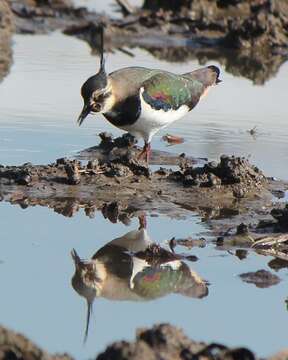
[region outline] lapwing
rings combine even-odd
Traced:
[[[99,297],[103,297],[110,300],[119,301],[147,301],[162,297],[171,293],[180,294],[192,298],[202,298],[208,295],[208,290],[207,283],[183,261],[177,258],[174,254],[170,253],[171,259],[163,260],[159,263],[152,262],[140,255],[154,243],[147,232],[145,216],[139,216],[139,228],[129,232],[111,241],[97,251],[90,260],[82,260],[74,249],[71,254],[75,265],[75,272],[72,279],[72,286],[77,293],[86,299],[87,303],[87,316],[84,342],[88,335],[90,317],[94,300]]]
[[[140,67],[126,67],[107,74],[105,70],[104,51],[104,39],[103,28],[100,28],[100,69],[97,74],[89,77],[81,87],[81,94],[85,103],[77,122],[80,126],[89,113],[101,113],[112,124],[136,137],[144,139],[144,146],[138,158],[144,158],[148,163],[151,151],[151,139],[159,130],[180,119],[193,109],[207,92],[209,88],[221,82],[219,78],[220,72],[219,68],[213,65],[201,68],[188,73],[176,74],[167,71]]]

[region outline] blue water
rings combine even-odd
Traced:
[[[85,80],[98,69],[98,58],[90,55],[90,50],[87,44],[76,39],[57,33],[48,36],[22,36],[18,35],[14,37],[14,62],[10,75],[5,78],[0,87],[0,164],[16,164],[29,161],[36,163],[53,161],[57,157],[72,156],[80,150],[99,143],[98,132],[108,131],[116,135],[122,133],[100,116],[89,116],[79,129],[76,120],[82,108],[82,100],[80,96],[80,87]],[[264,86],[255,86],[249,80],[232,76],[222,68],[222,83],[211,90],[207,97],[190,113],[186,117],[159,133],[153,138],[152,147],[180,153],[184,152],[195,156],[216,159],[223,153],[247,156],[268,175],[288,180],[288,168],[282,165],[288,162],[287,142],[288,138],[288,129],[286,99],[286,81],[288,74],[288,62],[280,68],[276,77],[267,82]],[[120,52],[107,55],[107,71],[112,71],[121,67],[137,65],[164,69],[181,73],[200,67],[197,61],[173,64],[155,59],[144,50],[134,49],[135,58],[132,58]],[[167,133],[183,136],[186,142],[169,148],[160,138]],[[257,125],[257,137],[252,137],[247,131]]]
[[[95,219],[90,219],[80,212],[74,218],[66,218],[46,208],[36,207],[24,210],[17,206],[0,204],[1,247],[0,258],[1,307],[0,318],[2,324],[23,333],[50,352],[62,352],[66,351],[80,359],[87,359],[105,348],[107,344],[120,339],[133,339],[137,327],[149,326],[158,322],[169,322],[183,328],[187,334],[196,340],[223,342],[232,346],[248,346],[260,355],[267,355],[287,346],[287,310],[284,302],[287,296],[287,270],[281,270],[278,274],[282,280],[279,284],[267,289],[258,289],[253,285],[244,283],[237,277],[240,273],[257,270],[261,268],[269,269],[267,264],[270,258],[252,254],[242,261],[227,252],[217,251],[212,243],[203,248],[193,248],[190,253],[198,256],[199,260],[190,264],[193,270],[210,283],[208,296],[201,299],[194,299],[174,294],[149,302],[110,301],[102,298],[96,299],[87,344],[83,346],[86,311],[85,301],[74,292],[70,283],[74,270],[73,262],[69,253],[74,247],[82,258],[89,258],[109,241],[137,228],[138,224],[135,218],[129,227],[122,224],[111,224],[97,212]],[[185,220],[174,220],[164,217],[147,217],[149,237],[163,245],[173,236],[177,238],[189,236],[196,237],[203,229],[199,218],[195,216]]]
[[[85,302],[72,288],[70,282],[75,268],[69,252],[75,248],[82,258],[88,258],[109,241],[137,228],[136,218],[129,226],[109,223],[99,212],[94,219],[87,218],[81,210],[72,218],[66,218],[47,208],[36,207],[25,209],[0,202],[0,274],[1,292],[0,323],[26,335],[50,352],[67,352],[79,359],[87,359],[105,348],[107,344],[120,339],[133,339],[137,327],[149,326],[158,322],[169,322],[183,328],[194,340],[221,342],[233,346],[248,346],[260,356],[267,356],[287,346],[287,325],[288,315],[285,304],[287,293],[287,268],[277,272],[282,281],[277,285],[267,289],[259,289],[252,285],[243,283],[238,277],[240,273],[268,268],[267,264],[272,258],[251,253],[246,260],[241,261],[230,253],[217,250],[211,242],[204,248],[193,249],[190,253],[198,256],[199,262],[188,263],[198,275],[210,282],[208,297],[199,300],[173,294],[150,302],[117,302],[100,298],[96,300],[87,344],[83,346],[86,311]],[[99,117],[89,117],[80,129],[75,123],[82,106],[79,90],[83,81],[97,70],[99,60],[91,55],[86,43],[57,33],[47,36],[14,36],[14,63],[9,74],[0,85],[0,164],[43,163],[54,161],[56,157],[73,156],[81,149],[95,145],[98,141],[97,133],[105,130],[117,135],[119,131]],[[286,83],[288,68],[286,63],[276,76],[262,87],[252,85],[250,81],[234,77],[222,70],[223,80],[191,114],[153,139],[154,148],[216,159],[223,153],[250,156],[252,161],[269,175],[287,179],[287,144],[288,136]],[[151,238],[165,246],[165,241],[174,237],[199,236],[207,230],[199,217],[194,214],[184,220],[175,220],[163,216],[153,217],[148,215],[148,231]],[[183,72],[199,66],[195,60],[180,64],[172,64],[157,60],[143,50],[134,49],[135,57],[131,58],[117,52],[108,55],[107,66],[109,71],[124,66],[139,65]],[[167,148],[161,137],[167,132],[185,137],[185,143]],[[257,125],[258,135],[255,140],[247,131]]]

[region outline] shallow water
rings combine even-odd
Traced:
[[[260,356],[268,355],[287,346],[287,312],[285,302],[287,295],[287,268],[278,272],[282,282],[265,290],[242,282],[237,276],[241,273],[266,268],[271,258],[250,253],[247,259],[241,261],[232,254],[217,250],[211,242],[204,248],[193,249],[190,253],[199,256],[199,262],[188,263],[191,268],[210,283],[208,296],[200,300],[173,294],[148,302],[111,301],[100,298],[96,300],[87,344],[83,346],[86,311],[85,301],[76,294],[69,283],[75,269],[69,252],[75,248],[81,257],[88,258],[109,241],[137,228],[136,218],[128,228],[122,224],[111,224],[98,213],[93,220],[80,213],[72,218],[66,218],[46,208],[37,207],[25,209],[0,203],[1,240],[0,245],[0,281],[2,286],[0,320],[2,324],[23,333],[51,352],[68,352],[80,359],[87,359],[105,348],[108,343],[124,338],[132,340],[136,328],[160,322],[170,322],[181,327],[195,340],[223,342],[233,346],[248,346]],[[82,106],[79,91],[82,82],[98,68],[98,59],[90,55],[90,50],[85,43],[58,33],[48,36],[14,36],[14,64],[9,74],[0,85],[0,164],[17,164],[26,162],[41,163],[49,162],[65,155],[72,156],[82,149],[98,143],[97,133],[104,130],[117,134],[121,133],[99,117],[89,117],[80,129],[75,123]],[[288,71],[288,64],[284,64],[275,78],[260,87],[242,78],[233,77],[222,69],[223,83],[216,87],[191,114],[154,138],[152,147],[178,153],[185,152],[195,156],[216,159],[223,153],[251,156],[251,161],[264,170],[267,175],[288,179],[287,156],[287,140],[288,136],[286,82]],[[173,220],[162,216],[157,217],[148,215],[148,233],[153,240],[162,243],[173,237],[199,236],[206,230],[196,214],[185,220]],[[166,69],[177,72],[186,72],[199,66],[196,61],[174,64],[157,60],[143,50],[134,49],[134,59],[119,52],[108,55],[107,66],[109,71],[125,66],[136,65]],[[185,143],[168,148],[160,137],[167,132],[185,137]],[[246,131],[257,125],[258,133],[254,138]]]
[[[86,78],[95,72],[98,66],[98,58],[89,55],[91,51],[85,43],[58,33],[48,36],[14,36],[14,64],[9,75],[0,86],[0,97],[1,101],[0,114],[1,133],[0,138],[0,163],[8,164],[12,163],[17,164],[28,161],[39,163],[53,160],[64,155],[72,155],[81,149],[95,145],[99,140],[96,134],[104,130],[119,134],[121,133],[100,116],[89,116],[80,129],[75,122],[83,105],[79,94],[81,85]],[[287,143],[288,137],[288,129],[286,99],[286,81],[288,74],[288,62],[281,67],[276,78],[269,81],[263,86],[255,86],[249,80],[235,77],[222,70],[223,83],[211,90],[209,94],[188,116],[159,133],[153,138],[152,147],[158,149],[164,149],[178,153],[186,152],[195,156],[216,159],[223,153],[247,156],[268,175],[288,179],[288,168],[282,165],[287,163],[288,157]],[[124,66],[138,65],[165,69],[177,72],[186,72],[199,66],[196,61],[177,64],[157,60],[145,51],[136,48],[134,59],[120,52],[108,55],[107,70],[111,71]],[[184,136],[186,142],[169,148],[160,138],[167,133]],[[256,137],[251,136],[247,131],[257,125]]]
[[[201,299],[195,299],[177,294],[170,295],[151,301],[113,301],[101,298],[95,300],[89,335],[87,343],[83,347],[83,340],[86,316],[86,303],[72,288],[70,282],[75,269],[69,253],[74,247],[82,258],[90,258],[95,252],[109,241],[137,228],[138,224],[135,218],[128,228],[122,224],[111,224],[98,213],[92,221],[82,213],[68,220],[46,208],[29,208],[25,210],[2,203],[0,209],[1,227],[2,231],[0,276],[1,288],[1,323],[25,334],[37,343],[50,351],[59,352],[67,351],[77,358],[85,359],[104,349],[107,344],[120,339],[133,339],[136,327],[149,326],[157,322],[169,322],[181,327],[195,340],[216,341],[235,346],[249,346],[260,355],[268,355],[287,345],[287,312],[285,302],[287,295],[287,269],[277,272],[283,282],[268,289],[260,289],[250,284],[243,283],[238,277],[240,273],[257,270],[261,268],[269,269],[267,264],[272,258],[249,254],[247,259],[241,261],[230,253],[217,250],[214,245],[209,244],[204,248],[195,248],[188,252],[199,257],[199,261],[186,263],[200,276],[210,283],[208,296]],[[148,233],[151,238],[164,246],[166,241],[173,237],[197,236],[203,227],[196,216],[186,220],[174,220],[164,217],[148,217]],[[183,252],[184,248],[179,247],[176,251]]]
[[[72,0],[75,5],[75,6],[82,7],[82,6],[87,8],[92,11],[102,12],[109,13],[109,15],[116,18],[117,17],[121,16],[121,14],[118,10],[120,9],[118,7],[113,0],[100,1],[94,0]],[[129,3],[134,6],[141,6],[143,2],[143,0],[130,0]]]

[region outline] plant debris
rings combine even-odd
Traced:
[[[183,143],[184,142],[184,138],[173,135],[165,134],[167,135],[162,136],[162,140],[166,142],[170,145],[174,145]]]

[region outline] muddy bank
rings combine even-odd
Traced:
[[[99,354],[95,359],[100,360],[155,360],[160,358],[164,360],[175,360],[207,359],[232,360],[232,359],[251,360],[258,359],[253,352],[246,348],[230,348],[224,345],[216,343],[207,344],[202,342],[197,342],[188,338],[180,328],[167,324],[154,325],[151,329],[138,329],[136,332],[136,340],[133,342],[121,341],[115,342],[107,347],[106,350]],[[67,354],[59,355],[50,355],[41,349],[24,336],[13,332],[3,327],[0,327],[0,360],[14,359],[31,360],[56,360],[61,359],[70,360],[74,359]],[[287,351],[283,351],[273,356],[266,360],[283,360],[287,358]]]
[[[246,0],[236,1],[206,0],[196,1],[188,0],[169,2],[158,0],[146,0],[142,9],[126,9],[122,7],[127,23],[132,22],[132,24],[125,26],[127,30],[135,31],[136,26],[131,19],[138,17],[138,21],[144,28],[149,27],[151,32],[156,29],[158,33],[169,35],[166,40],[166,46],[156,45],[154,40],[142,45],[156,57],[172,61],[180,61],[197,58],[201,64],[205,64],[209,61],[216,60],[226,67],[227,71],[239,76],[247,77],[257,84],[262,84],[276,73],[283,62],[287,60],[288,30],[288,3],[284,0],[258,0],[250,1]],[[182,46],[173,44],[173,35],[181,36]]]
[[[281,211],[275,212],[275,194],[288,189],[287,184],[267,178],[258,168],[249,163],[248,159],[226,156],[222,156],[218,162],[210,162],[206,159],[196,159],[183,154],[171,154],[154,151],[152,155],[152,163],[159,166],[153,172],[144,163],[136,160],[139,149],[132,138],[126,135],[115,139],[108,134],[102,133],[100,145],[80,152],[79,159],[58,159],[53,163],[45,165],[35,165],[28,163],[18,166],[0,166],[0,199],[25,208],[38,205],[48,207],[58,213],[71,218],[79,211],[83,211],[91,218],[98,216],[97,211],[114,224],[118,221],[128,224],[131,218],[144,212],[162,214],[175,218],[189,217],[195,213],[199,214],[215,236],[221,239],[218,245],[231,246],[251,246],[254,241],[264,235],[283,232],[283,227],[276,226],[279,222],[272,215],[279,218],[282,223],[287,217],[281,215]],[[240,233],[239,226],[242,222],[248,230],[248,237],[244,230]],[[264,233],[263,220],[266,225]],[[262,222],[262,227],[257,225]]]
[[[13,15],[8,4],[5,0],[0,1],[0,81],[6,76],[8,72],[12,62],[11,38],[14,31]]]
[[[144,4],[143,8],[124,11],[125,19],[112,22],[107,26],[107,49],[119,48],[127,46],[143,48],[159,59],[164,59],[172,62],[186,61],[196,59],[203,65],[215,60],[225,67],[227,72],[250,79],[256,84],[262,84],[277,73],[280,67],[288,58],[287,4],[283,1],[270,2],[266,1],[253,2],[247,1],[224,4],[219,1],[204,0],[195,2],[191,1],[174,4],[170,2],[153,1]],[[64,33],[76,36],[87,41],[97,53],[93,34],[97,31],[95,23],[67,27]]]
[[[158,324],[149,329],[138,329],[136,332],[136,339],[133,343],[124,341],[116,342],[106,348],[104,352],[98,355],[97,360],[153,360],[159,359],[168,360],[183,360],[212,359],[235,360],[239,359],[244,360],[253,360],[258,358],[251,350],[244,347],[238,348],[230,348],[224,345],[217,343],[206,344],[206,343],[193,341],[186,336],[182,330],[174,326],[167,324]],[[268,358],[270,360],[283,359],[287,359],[287,350]]]
[[[70,216],[81,207],[87,208],[102,209],[106,203],[117,202],[118,209],[126,209],[127,213],[154,209],[174,217],[202,209],[234,209],[239,212],[251,207],[259,200],[263,201],[272,196],[269,190],[271,185],[262,172],[243,158],[236,158],[223,155],[218,162],[206,162],[202,159],[202,164],[194,164],[195,160],[188,157],[184,154],[171,156],[164,153],[160,157],[154,154],[154,158],[162,165],[162,161],[167,164],[171,163],[179,167],[174,170],[162,166],[153,172],[144,163],[137,160],[137,154],[140,150],[133,143],[127,135],[114,139],[102,133],[102,140],[99,146],[88,151],[89,157],[88,162],[82,162],[78,160],[60,159],[51,164],[35,166],[29,163],[18,166],[0,166],[0,195],[2,200],[17,203],[24,207],[37,204],[52,207],[56,210]]]
[[[141,16],[145,10],[146,20],[150,27],[160,27],[164,21],[167,24],[165,30],[169,33],[179,33],[181,32],[193,34],[218,42],[225,47],[232,48],[257,48],[263,52],[263,47],[269,50],[273,47],[287,47],[288,39],[287,25],[288,23],[288,3],[284,0],[211,0],[203,0],[199,1],[187,0],[170,2],[159,0],[146,0],[142,9],[134,10]]]
[[[103,17],[96,13],[90,12],[83,8],[74,8],[72,0],[51,0],[53,1],[45,0],[12,0],[10,4],[11,10],[13,12],[16,32],[22,34],[44,34],[56,30],[63,30],[68,26],[79,24],[83,24],[83,22],[93,22],[98,25],[101,21],[104,23],[108,22],[108,17]]]
[[[99,47],[97,34],[101,23],[106,26],[106,38],[105,43],[106,51],[112,51],[116,49],[126,52],[126,47],[132,48],[136,47],[145,48],[156,57],[171,61],[184,61],[197,58],[202,65],[214,59],[226,67],[226,71],[246,77],[258,84],[262,84],[268,79],[276,74],[281,64],[287,60],[288,54],[288,29],[287,4],[284,0],[238,1],[227,2],[202,0],[195,2],[191,1],[175,3],[156,1],[145,2],[144,8],[122,7],[124,17],[120,19],[114,19],[106,15],[94,13],[84,8],[74,8],[69,0],[46,1],[24,0],[12,0],[11,6],[15,19],[17,33],[28,34],[45,33],[58,29],[69,35],[75,36],[88,42],[93,52],[97,53]]]
[[[21,334],[12,331],[0,325],[0,359],[3,360],[21,359],[24,360],[68,360],[72,358],[66,354],[59,354],[51,355],[37,346],[26,337]]]
[[[128,343],[123,341],[114,343],[108,347],[104,352],[97,357],[97,360],[106,360],[110,359],[125,360],[147,360],[155,360],[160,358],[167,360],[186,359],[184,360],[195,359],[215,359],[216,355],[218,359],[255,359],[254,354],[249,350],[245,348],[238,348],[232,349],[220,344],[209,344],[201,343],[191,340],[184,334],[182,330],[168,324],[156,325],[150,329],[141,329],[137,330],[135,342]]]

